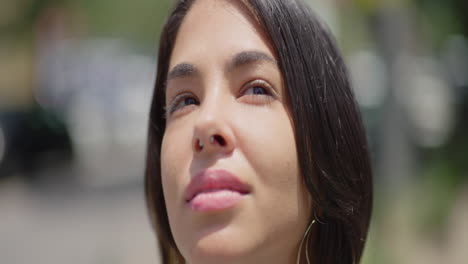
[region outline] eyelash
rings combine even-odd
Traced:
[[[252,101],[248,103],[257,104],[264,104],[269,103],[273,100],[277,98],[273,88],[265,81],[261,80],[256,80],[249,82],[246,84],[244,89],[242,89],[239,98],[246,97],[244,96],[249,96]],[[254,94],[256,93],[249,94],[245,94],[248,90],[256,88],[257,87],[264,88],[265,94]]]
[[[250,103],[255,105],[266,104],[270,103],[272,101],[277,98],[272,87],[265,81],[261,80],[255,80],[247,83],[243,89],[242,89],[238,98],[241,98],[246,96],[250,97]],[[171,115],[175,112],[184,110],[187,106],[194,105],[199,105],[200,103],[198,99],[191,93],[183,93],[176,96],[171,102],[168,107],[165,107],[165,116],[167,117]],[[257,87],[263,88],[265,92],[264,94],[245,94],[249,90]],[[195,99],[196,103],[183,106],[178,105],[188,98],[192,98]]]
[[[186,99],[191,98],[195,99],[196,102],[195,105],[199,105],[198,99],[190,93],[186,92],[178,95],[173,99],[169,105],[170,106],[165,107],[166,118],[168,115],[172,115],[175,112],[185,107],[187,106],[177,106]]]

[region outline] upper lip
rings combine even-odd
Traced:
[[[186,189],[185,196],[185,200],[189,202],[198,194],[202,192],[212,191],[217,190],[230,190],[239,192],[245,194],[250,192],[249,186],[243,182],[233,174],[225,170],[218,169],[216,170],[204,170],[196,174],[191,180],[189,184]]]

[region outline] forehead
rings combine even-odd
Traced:
[[[236,0],[196,0],[184,19],[177,36],[170,63],[170,68],[177,64],[187,62],[200,63],[204,62],[217,64],[217,60],[226,60],[235,54],[245,50],[258,50],[275,57],[273,50],[262,28],[257,21],[250,10],[242,1]]]

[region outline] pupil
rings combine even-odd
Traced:
[[[188,105],[192,104],[196,104],[195,99],[193,98],[186,98],[185,100],[185,104]]]
[[[253,93],[256,94],[265,94],[265,92],[264,88],[260,87],[254,87],[253,89]]]

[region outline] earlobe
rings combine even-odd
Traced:
[[[315,220],[319,223],[322,224],[326,224],[326,223],[323,219],[323,217],[319,217],[320,213],[317,214],[317,210],[318,211],[316,208],[314,211],[313,209],[314,219]]]

